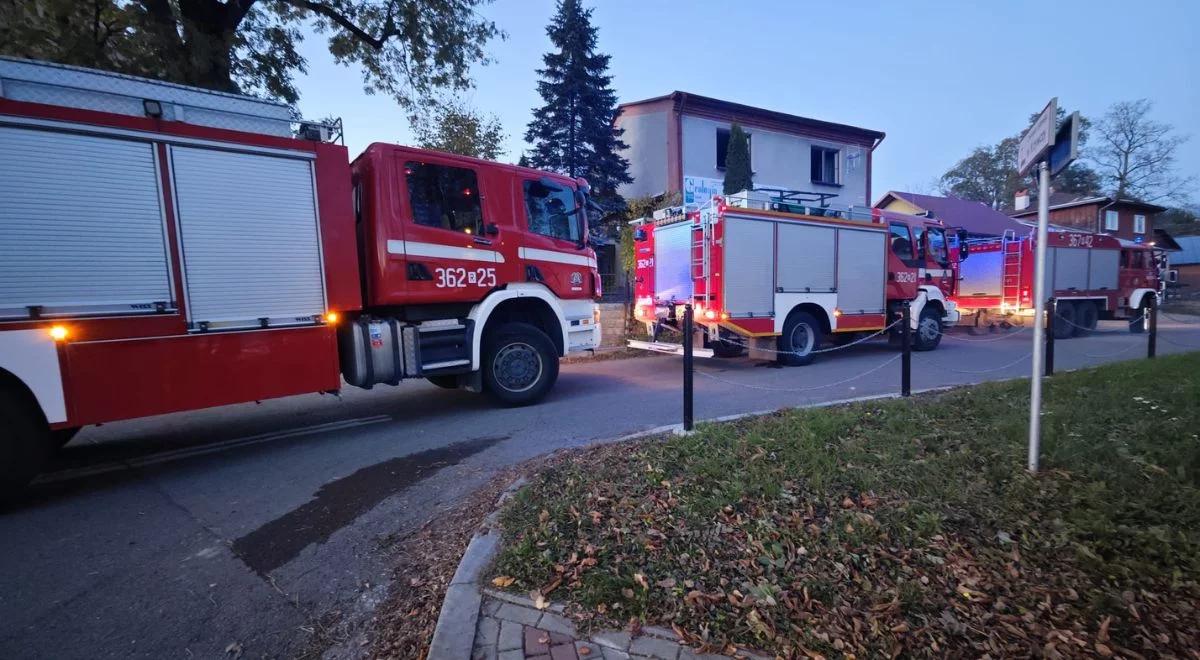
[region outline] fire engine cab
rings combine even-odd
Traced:
[[[1148,246],[1105,235],[1057,228],[1048,232],[1045,279],[1046,291],[1057,300],[1057,313],[1053,329],[1056,338],[1063,339],[1095,330],[1100,319],[1129,319],[1131,332],[1143,332],[1147,326],[1150,301],[1164,286],[1159,270],[1166,267],[1164,253]],[[959,304],[964,314],[971,314],[973,328],[989,328],[998,324],[1022,324],[1035,313],[1034,299],[1036,237],[1032,230],[1024,237],[1009,229],[1002,237],[969,241],[970,261],[962,265]]]
[[[657,341],[661,328],[679,329],[683,304],[691,303],[702,334],[693,340],[704,356],[733,357],[748,349],[752,358],[775,359],[790,366],[808,364],[826,337],[838,343],[889,327],[905,305],[909,306],[916,350],[933,350],[940,342],[943,329],[959,320],[953,297],[957,281],[957,238],[938,220],[866,208],[836,207],[827,194],[756,188],[724,198],[719,196],[698,210],[668,209],[638,222],[635,229],[636,297],[635,313],[656,341],[632,343],[635,347],[678,353],[680,346]]]
[[[510,406],[536,402],[555,384],[560,356],[597,347],[599,281],[594,253],[587,244],[587,183],[555,174],[436,152],[375,143],[351,163],[345,147],[330,141],[341,127],[296,121],[289,106],[246,97],[67,66],[0,57],[0,490],[12,491],[33,477],[50,453],[83,425],[277,397],[424,378],[439,386],[485,391]]]

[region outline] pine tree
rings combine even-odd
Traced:
[[[739,124],[733,123],[731,129],[726,154],[726,164],[723,193],[727,195],[753,189],[752,175],[749,142],[747,135]]]
[[[592,186],[593,196],[601,205],[614,209],[622,207],[624,202],[616,191],[620,184],[633,181],[628,174],[628,161],[617,153],[627,146],[619,139],[623,131],[612,124],[617,111],[617,100],[607,71],[611,56],[596,53],[597,29],[590,24],[592,9],[583,9],[580,0],[559,0],[556,13],[546,30],[556,51],[543,55],[544,68],[539,69],[538,91],[544,102],[542,107],[533,109],[534,117],[528,126],[524,139],[532,145],[528,160],[533,167],[559,172],[572,177],[585,176]]]

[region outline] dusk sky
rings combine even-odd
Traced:
[[[938,177],[973,148],[1021,131],[1028,117],[1057,94],[1060,106],[1097,119],[1113,101],[1147,98],[1155,102],[1153,117],[1193,137],[1180,151],[1180,170],[1200,175],[1200,47],[1193,31],[1200,22],[1200,2],[1181,0],[1105,1],[905,2],[863,1],[851,3],[587,0],[599,31],[599,48],[612,56],[613,85],[622,103],[681,90],[808,117],[886,131],[887,137],[875,153],[873,197],[892,189],[933,192]],[[524,147],[523,134],[533,109],[541,104],[535,88],[541,55],[551,47],[544,28],[556,8],[553,0],[499,0],[483,9],[509,36],[488,46],[495,63],[474,69],[476,88],[465,96],[475,107],[498,116],[508,136],[506,161],[516,161]],[[358,69],[335,66],[320,37],[312,35],[302,47],[311,71],[298,79],[301,111],[308,117],[343,116],[352,157],[373,141],[411,142],[406,116],[389,97],[364,95]]]

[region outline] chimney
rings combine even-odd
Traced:
[[[1015,194],[1014,206],[1016,211],[1022,211],[1028,208],[1030,201],[1028,189],[1020,189]]]

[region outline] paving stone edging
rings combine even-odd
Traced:
[[[426,660],[465,660],[475,658],[518,660],[525,658],[572,659],[583,657],[607,660],[628,660],[632,658],[655,658],[669,660],[728,658],[724,655],[699,655],[680,643],[672,630],[645,625],[636,638],[626,631],[603,631],[581,641],[572,622],[565,617],[562,604],[551,603],[545,610],[537,610],[529,598],[483,587],[480,580],[500,548],[501,535],[497,523],[502,506],[527,482],[521,477],[507,487],[470,541],[447,589]],[[600,442],[619,442],[668,433],[683,433],[682,423],[652,428]],[[864,401],[900,398],[899,393],[885,393],[822,402],[793,408],[820,408]],[[707,419],[701,422],[722,422],[772,414],[786,408],[747,412]],[[739,649],[736,657],[766,658],[747,649]],[[954,385],[916,390],[914,394],[950,390]]]

